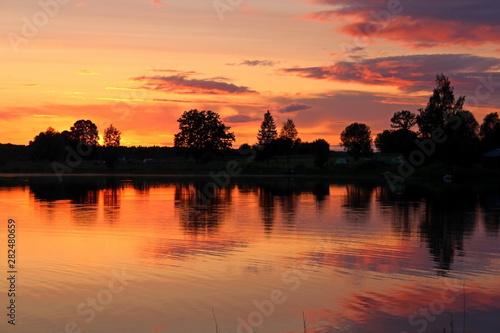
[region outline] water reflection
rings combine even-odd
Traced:
[[[259,214],[265,234],[272,234],[276,222],[278,206],[283,224],[291,226],[295,223],[297,209],[304,194],[312,193],[317,203],[317,210],[321,210],[330,193],[330,184],[322,180],[309,180],[285,178],[273,179],[268,178],[244,180],[225,188],[211,187],[207,189],[208,180],[187,181],[162,180],[145,178],[125,179],[98,177],[96,178],[70,178],[61,183],[51,178],[30,178],[28,182],[30,191],[37,200],[49,202],[60,200],[68,200],[78,208],[73,211],[73,220],[79,223],[90,224],[97,219],[98,207],[102,200],[106,222],[116,223],[119,219],[123,187],[132,186],[138,193],[147,194],[151,188],[171,186],[175,189],[175,210],[183,230],[189,235],[212,234],[217,232],[231,209],[232,201],[236,191],[242,196],[257,196]],[[406,238],[419,233],[422,240],[428,247],[438,273],[444,274],[451,269],[455,257],[465,255],[464,237],[473,233],[478,219],[477,209],[482,209],[485,228],[491,235],[497,235],[500,227],[500,196],[491,190],[487,193],[477,193],[468,189],[437,192],[416,187],[407,188],[404,193],[393,194],[388,188],[367,184],[348,184],[343,186],[342,214],[348,222],[356,224],[366,224],[371,219],[370,212],[376,201],[380,204],[382,216],[390,221],[394,233]],[[19,182],[10,185],[20,186]]]
[[[190,184],[181,183],[175,185],[175,207],[178,214],[181,225],[186,233],[195,236],[199,234],[213,234],[217,231],[231,205],[233,187],[220,188],[211,186],[209,182],[198,182]]]
[[[458,193],[455,191],[446,193],[440,193],[429,197],[425,207],[425,212],[421,219],[421,234],[427,243],[439,274],[445,274],[450,269],[456,255],[460,256],[464,256],[464,236],[472,234],[474,230],[476,222],[476,211],[474,195],[469,192]]]
[[[102,205],[106,222],[118,224],[122,202],[121,198],[124,188],[131,187],[139,194],[147,195],[152,188],[173,187],[175,201],[174,208],[182,229],[187,234],[195,237],[202,234],[211,235],[217,233],[232,208],[235,193],[242,197],[256,197],[258,211],[264,232],[270,236],[273,232],[278,216],[285,226],[293,226],[297,218],[297,210],[304,195],[311,193],[315,198],[317,210],[321,212],[330,193],[331,183],[321,180],[283,178],[243,179],[225,188],[210,187],[208,180],[188,180],[158,179],[143,177],[128,179],[121,179],[113,177],[77,178],[69,178],[62,182],[57,182],[53,177],[28,178],[27,183],[32,194],[37,200],[47,202],[46,210],[55,209],[49,203],[61,200],[68,200],[77,207],[72,212],[72,219],[78,224],[91,224],[98,219],[98,205]],[[347,222],[355,224],[365,224],[372,220],[371,211],[378,204],[381,217],[390,222],[393,233],[407,239],[418,234],[422,242],[426,244],[438,274],[443,275],[453,268],[455,256],[465,256],[464,238],[474,233],[479,219],[483,221],[486,232],[494,236],[498,235],[500,227],[500,196],[497,189],[478,191],[467,189],[435,189],[407,186],[404,192],[393,193],[387,187],[370,184],[348,184],[336,186],[343,189],[342,202],[342,214]],[[4,187],[24,187],[25,183],[6,179],[2,182]]]
[[[258,193],[259,201],[259,209],[263,225],[264,225],[264,230],[266,234],[270,234],[272,231],[276,216],[275,207],[275,197],[269,188],[265,186],[261,186]]]
[[[225,188],[211,187],[210,180],[201,177],[190,179],[142,177],[70,177],[61,183],[53,178],[27,178],[23,180],[0,179],[0,196],[27,202],[23,207],[30,213],[21,218],[26,237],[33,237],[22,244],[28,256],[27,272],[45,271],[53,279],[61,279],[63,285],[95,283],[87,287],[90,297],[102,288],[86,270],[98,273],[102,265],[121,263],[133,270],[141,286],[127,289],[131,308],[141,307],[157,320],[169,312],[174,325],[187,325],[193,317],[202,318],[206,309],[217,308],[228,330],[234,318],[255,311],[254,299],[265,300],[276,287],[287,292],[287,302],[276,307],[276,317],[266,318],[266,322],[280,322],[274,327],[262,327],[262,331],[279,332],[300,332],[299,327],[284,327],[304,310],[312,331],[332,332],[341,328],[350,332],[411,331],[414,327],[408,326],[408,313],[419,309],[441,295],[446,281],[456,278],[466,281],[471,327],[480,327],[482,314],[493,333],[495,326],[493,312],[498,311],[497,281],[499,256],[497,244],[500,224],[500,192],[498,188],[462,187],[458,185],[424,186],[407,185],[397,193],[375,183],[337,183],[322,179],[302,178],[241,178]],[[433,322],[432,331],[440,331],[449,324],[449,318],[444,315]],[[449,303],[445,309],[457,317],[463,309],[463,302]],[[25,286],[43,301],[45,295],[35,280]],[[207,322],[200,319],[195,329],[171,331],[203,331],[213,320],[209,311]],[[287,290],[281,274],[292,269],[286,281],[297,284],[297,291]],[[26,313],[36,313],[40,307],[27,306]],[[52,297],[60,302],[65,296],[62,292]],[[49,259],[37,253],[46,247]],[[44,237],[51,237],[52,242],[41,243]],[[115,302],[106,310],[113,314]],[[75,304],[67,305],[74,314]],[[124,294],[116,295],[117,303]],[[136,331],[148,331],[143,326]]]
[[[365,223],[369,220],[368,216],[370,211],[371,204],[372,194],[374,190],[374,186],[370,185],[361,185],[348,184],[346,187],[346,193],[344,197],[343,207],[348,208],[344,210],[344,213],[347,221],[357,224],[361,223]]]

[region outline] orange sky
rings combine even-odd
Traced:
[[[91,119],[102,132],[111,123],[122,131],[122,145],[172,145],[178,119],[182,112],[191,109],[210,109],[219,113],[236,134],[236,147],[245,142],[253,144],[265,111],[270,109],[279,124],[288,118],[293,118],[303,141],[323,138],[336,146],[339,142],[339,134],[350,122],[366,122],[375,134],[389,127],[389,119],[394,112],[405,108],[414,112],[424,106],[433,88],[435,75],[444,72],[452,81],[457,95],[467,95],[466,107],[472,111],[480,123],[486,112],[499,111],[500,67],[500,29],[497,0],[440,2],[424,0],[413,3],[376,0],[248,0],[162,1],[116,0],[101,1],[47,0],[4,0],[0,6],[2,41],[0,45],[0,143],[26,144],[50,125],[60,132],[68,128],[78,119]]]

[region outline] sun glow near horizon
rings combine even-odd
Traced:
[[[460,10],[460,4],[437,5],[428,0],[415,4],[405,4],[402,15],[393,15],[392,22],[370,35],[360,37],[354,25],[373,22],[374,18],[365,13],[384,11],[383,3],[357,1],[359,6],[346,2],[342,11],[326,2],[321,6],[305,1],[261,0],[234,6],[220,15],[211,2],[200,4],[192,0],[177,3],[171,2],[109,1],[105,3],[48,0],[44,2],[7,0],[2,4],[6,43],[0,45],[0,62],[6,64],[0,73],[0,123],[4,129],[0,137],[2,143],[26,144],[49,126],[63,132],[79,119],[89,119],[98,126],[100,133],[111,123],[121,130],[123,145],[173,145],[173,134],[178,131],[177,120],[183,112],[192,109],[216,111],[236,135],[235,147],[243,143],[253,144],[264,113],[270,109],[279,127],[288,117],[295,121],[301,139],[308,142],[322,137],[333,145],[338,144],[340,132],[351,122],[364,122],[370,126],[373,134],[388,128],[390,116],[396,111],[408,109],[414,112],[425,105],[434,85],[434,77],[441,72],[450,77],[456,94],[478,99],[478,86],[492,74],[492,82],[500,82],[499,40],[493,34],[465,34],[455,40],[444,40],[438,35],[419,33],[414,36],[405,34],[412,29],[401,21],[403,14],[425,31],[424,22],[449,22],[447,12]],[[480,21],[473,18],[480,13],[494,12],[491,1],[484,0],[466,8],[469,17],[458,16],[453,22],[470,28],[488,31],[498,26],[496,18],[488,14]],[[471,108],[479,122],[486,113],[500,111],[498,94],[493,92]],[[434,14],[424,14],[418,6],[433,6]],[[401,30],[397,34],[391,25],[399,22]]]

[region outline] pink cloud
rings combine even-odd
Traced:
[[[80,2],[74,5],[74,7],[82,7],[87,5],[88,3],[84,1],[82,2]]]
[[[304,16],[304,19],[330,23],[340,23],[340,31],[354,37],[365,38],[379,38],[398,42],[415,48],[454,45],[467,45],[472,46],[489,43],[500,44],[500,23],[497,17],[497,8],[498,4],[496,0],[481,0],[477,1],[459,0],[451,2],[446,1],[422,0],[412,2],[372,0],[316,0],[312,1],[322,6],[332,6],[332,9],[312,12]]]
[[[475,56],[464,54],[434,54],[432,55],[419,55],[399,56],[367,59],[356,62],[343,61],[328,65],[312,67],[305,67],[285,68],[280,70],[281,73],[293,74],[305,78],[357,83],[369,85],[392,86],[398,87],[400,90],[409,92],[428,91],[432,90],[435,75],[442,72],[451,76],[456,85],[467,85],[472,90],[478,83],[478,77],[485,77],[491,74],[494,76],[494,82],[498,81],[496,70],[500,65],[500,59],[496,58]],[[470,93],[474,96],[474,89]]]
[[[140,87],[143,89],[159,91],[168,93],[185,94],[214,94],[218,95],[233,94],[257,94],[257,92],[245,86],[238,86],[232,83],[224,82],[228,79],[222,77],[197,79],[189,77],[191,74],[176,73],[176,75],[166,76],[162,76],[158,75],[154,76],[145,76],[133,78],[136,81],[142,81],[146,84]]]

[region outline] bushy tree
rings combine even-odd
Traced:
[[[276,146],[276,151],[285,153],[287,157],[287,161],[289,161],[290,156],[294,150],[301,142],[298,136],[298,132],[294,123],[292,119],[287,119],[283,124],[280,133],[280,137],[275,141],[277,145]]]
[[[381,133],[377,134],[374,142],[375,146],[381,153],[396,154],[401,154],[406,157],[416,148],[415,141],[417,139],[417,135],[414,131],[400,129],[398,130],[385,130]]]
[[[479,125],[472,113],[468,111],[459,111],[448,123],[445,131],[447,135],[447,140],[443,143],[442,156],[444,162],[462,165],[468,165],[478,160],[480,156],[479,152]]]
[[[225,125],[221,120],[219,114],[209,110],[199,111],[195,109],[189,111],[185,111],[182,116],[178,119],[180,131],[174,136],[174,144],[176,148],[184,148],[189,150],[198,162],[202,154],[209,152],[213,152],[222,151],[231,148],[232,144],[235,139],[234,133],[228,131],[231,129]]]
[[[89,120],[79,120],[74,123],[75,124],[71,127],[69,132],[65,132],[69,139],[76,142],[89,146],[98,146],[99,137],[98,132],[97,126],[93,122]]]
[[[360,123],[355,122],[346,127],[341,134],[341,145],[347,153],[351,155],[357,160],[362,156],[370,156],[373,152],[371,145],[372,141],[371,136],[371,132],[370,128],[366,124]]]
[[[287,119],[283,124],[282,128],[280,132],[280,138],[282,138],[290,140],[293,142],[298,139],[298,132],[294,123],[292,119]]]
[[[482,151],[485,152],[498,148],[500,148],[500,121],[498,113],[494,112],[486,115],[483,120],[483,122],[480,127],[479,135],[481,140],[482,146]]]
[[[394,130],[385,130],[381,133],[377,134],[374,144],[379,151],[383,153],[394,153],[403,154],[406,158],[416,148],[415,141],[417,138],[417,134],[410,129],[416,124],[417,116],[408,110],[401,110],[403,111],[396,112],[391,119],[391,127]]]
[[[318,139],[313,142],[314,160],[315,165],[319,167],[323,167],[325,163],[329,161],[330,155],[330,146],[328,142],[326,140],[322,139]]]
[[[111,124],[105,129],[104,134],[104,146],[109,147],[116,147],[120,146],[121,134],[121,132],[115,127]]]
[[[56,131],[50,126],[45,132],[41,132],[29,143],[30,151],[31,158],[35,160],[42,160],[46,159],[50,161],[54,161],[58,160],[63,159],[66,154],[65,147],[65,140],[64,136],[60,133]]]
[[[401,129],[404,130],[410,130],[417,122],[417,116],[413,113],[407,110],[401,110],[403,111],[396,112],[391,119],[391,128],[393,128],[397,130]]]

